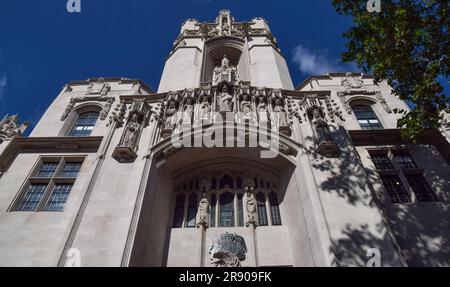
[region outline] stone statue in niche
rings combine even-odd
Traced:
[[[209,120],[210,113],[211,111],[211,107],[209,103],[208,99],[206,95],[202,96],[200,104],[200,119],[205,120]]]
[[[318,108],[315,108],[312,112],[312,123],[315,131],[316,137],[316,138],[319,143],[325,141],[333,141],[332,136],[330,131],[328,125],[323,118]]]
[[[227,90],[228,90],[226,85],[224,85],[220,96],[220,111],[222,112],[226,112],[231,111],[232,107],[231,104],[232,100],[232,96],[229,94]]]
[[[276,99],[275,101],[275,105],[274,110],[276,117],[278,126],[280,127],[284,127],[288,126],[288,121],[286,112],[284,108],[283,103],[281,99]]]
[[[174,100],[170,100],[169,105],[167,108],[166,113],[165,129],[174,129],[176,128],[177,120],[177,110],[176,105]]]
[[[226,55],[224,55],[220,67],[216,66],[213,70],[212,84],[215,85],[220,84],[218,83],[222,82],[237,84],[239,81],[239,76],[238,71],[236,67],[232,67],[229,65],[229,61]]]
[[[254,225],[256,226],[258,221],[257,221],[256,202],[256,201],[252,192],[248,191],[247,190],[246,197],[246,205],[247,219],[246,226]]]
[[[209,202],[205,193],[203,193],[199,203],[197,217],[197,227],[202,227],[200,226],[208,227],[209,209]]]
[[[187,98],[186,103],[184,109],[183,118],[182,123],[185,125],[190,125],[192,124],[193,110],[193,101],[191,98]]]
[[[251,103],[248,94],[245,94],[241,102],[241,110],[243,117],[247,118],[251,117],[252,111]]]
[[[264,97],[261,96],[259,99],[259,103],[257,109],[258,109],[259,121],[261,123],[267,123],[268,121],[267,107],[264,100]]]
[[[134,112],[131,117],[129,123],[126,125],[124,134],[120,143],[119,146],[129,147],[133,149],[137,147],[137,140],[139,135],[141,124],[139,123],[139,119],[140,117],[137,112]]]

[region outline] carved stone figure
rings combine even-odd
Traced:
[[[124,134],[120,146],[135,148],[137,144],[137,140],[138,138],[141,125],[139,122],[139,116],[137,113],[133,113],[128,124],[126,125]]]
[[[168,129],[174,129],[176,128],[177,120],[177,111],[174,100],[170,100],[169,105],[166,111],[166,117],[165,128]]]
[[[332,137],[328,125],[322,117],[319,110],[315,108],[312,113],[312,122],[316,137],[316,140],[320,143],[324,141],[332,141]]]
[[[267,123],[268,121],[268,119],[267,108],[263,97],[261,96],[259,99],[259,103],[257,109],[258,109],[259,121],[261,123]]]
[[[200,114],[200,119],[204,120],[208,120],[210,115],[211,109],[211,107],[208,100],[206,96],[203,96],[200,105],[200,109],[199,116]]]
[[[276,99],[275,104],[274,113],[275,111],[277,122],[279,127],[283,127],[288,126],[288,121],[286,112],[283,106],[283,102],[279,99]]]
[[[213,71],[212,84],[215,85],[219,84],[220,82],[224,82],[237,84],[239,81],[239,76],[237,68],[229,65],[229,61],[226,55],[224,55],[220,67],[215,67]]]
[[[227,91],[227,89],[225,85],[222,90],[222,92],[220,96],[220,111],[231,111],[231,105],[232,97]]]
[[[18,115],[11,115],[13,116],[6,115],[0,123],[0,133],[3,134],[5,138],[10,138],[17,134],[20,134],[28,126],[28,122],[21,125],[19,125],[19,119]]]
[[[247,118],[251,117],[252,110],[251,103],[249,97],[249,95],[245,94],[247,95],[244,95],[242,100],[241,103],[241,111],[243,116]]]
[[[185,105],[184,110],[182,123],[185,125],[190,125],[192,124],[193,110],[193,102],[191,98],[188,98]]]
[[[248,191],[246,194],[246,205],[247,219],[246,226],[254,225],[256,226],[258,221],[257,221],[256,202],[253,193]]]
[[[200,200],[198,208],[197,219],[197,227],[202,227],[200,226],[208,227],[209,209],[209,202],[207,198],[205,193],[203,193],[202,197]]]
[[[217,267],[239,267],[241,266],[240,262],[246,259],[247,248],[243,237],[236,234],[227,233],[218,236],[213,240],[213,244],[209,250],[211,262],[211,264]]]

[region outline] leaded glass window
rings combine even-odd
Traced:
[[[220,195],[220,200],[219,221],[219,226],[222,227],[233,227],[234,225],[234,196],[232,193],[226,192]]]

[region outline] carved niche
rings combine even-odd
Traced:
[[[339,148],[334,140],[333,136],[327,123],[325,120],[325,115],[321,107],[313,106],[308,109],[307,113],[313,129],[314,138],[317,146],[316,152],[324,156],[329,157],[337,156],[340,152]]]
[[[127,118],[127,121],[124,127],[122,135],[118,145],[115,149],[112,156],[120,162],[130,162],[135,160],[137,156],[136,152],[138,151],[140,137],[143,129],[148,123],[151,110],[147,103],[141,100],[133,103]]]
[[[217,236],[213,241],[213,243],[209,251],[210,256],[211,264],[217,267],[241,267],[241,261],[244,261],[246,258],[247,249],[245,241],[243,237],[236,234],[227,233],[222,234]]]

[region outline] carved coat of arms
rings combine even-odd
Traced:
[[[240,262],[246,259],[246,255],[247,249],[244,238],[236,234],[227,233],[218,236],[213,240],[213,244],[209,251],[210,255],[211,263],[217,267],[237,267],[241,266]]]

